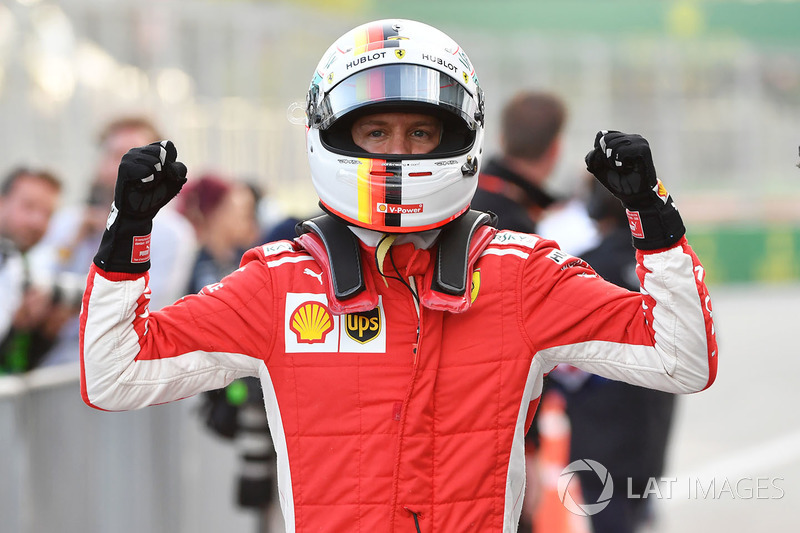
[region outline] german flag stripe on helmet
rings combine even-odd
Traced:
[[[400,161],[379,160],[367,158],[361,158],[357,171],[358,221],[365,224],[384,227],[400,227],[402,214],[389,212],[388,205],[402,205],[402,166]]]
[[[375,179],[371,174],[373,159],[361,158],[357,170],[358,221],[367,224],[375,224],[377,221],[373,218],[378,216],[375,207],[380,200],[374,198],[373,181]]]
[[[391,165],[391,161],[387,161],[387,165],[386,170],[390,172],[384,178],[385,203],[389,205],[402,205],[402,168],[401,164],[398,160],[395,165]],[[387,213],[384,216],[384,226],[400,226],[402,214],[398,213]]]
[[[369,51],[381,49],[387,47],[399,47],[399,41],[395,39],[389,39],[398,36],[398,32],[389,23],[379,24],[375,23],[367,26],[362,30],[356,33],[354,47],[354,55],[362,54]]]

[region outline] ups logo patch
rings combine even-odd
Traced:
[[[347,336],[361,344],[367,343],[377,338],[381,334],[382,326],[380,307],[376,308],[366,312],[346,314],[344,318],[344,328]]]

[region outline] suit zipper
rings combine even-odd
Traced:
[[[417,367],[421,328],[421,311],[419,302],[418,291],[416,285],[416,280],[415,276],[409,276],[409,283],[413,293],[412,300],[414,304],[417,317],[416,339],[413,347],[414,357],[414,366]],[[418,513],[407,509],[412,514],[416,530],[416,533],[421,533]]]
[[[410,290],[417,320],[415,343],[412,345],[413,355],[413,360],[411,381],[407,395],[402,407],[403,412],[410,397],[416,378],[418,359],[419,346],[421,335],[421,310],[417,293],[416,281],[414,276],[409,276],[407,286]],[[407,507],[403,508],[413,516],[417,533],[421,533],[419,522],[419,516],[417,512],[413,511]],[[402,434],[404,423],[401,417],[401,434]],[[393,499],[395,504],[397,494],[395,493]]]
[[[421,328],[421,313],[416,285],[415,276],[409,276],[409,284],[412,291],[412,300],[415,308],[417,319],[416,338],[412,348],[414,357],[413,361],[415,367],[417,363],[418,345],[419,347]]]

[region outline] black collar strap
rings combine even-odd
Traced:
[[[342,301],[355,297],[365,290],[366,283],[360,256],[360,247],[358,237],[349,229],[345,223],[330,215],[324,214],[298,224],[296,230],[303,245],[302,235],[312,233],[320,239],[325,249],[330,267],[333,296]],[[469,254],[470,244],[478,229],[486,225],[495,227],[497,216],[491,213],[470,210],[444,227],[438,241],[438,247],[431,285],[431,290],[457,296],[464,295],[468,287]]]
[[[299,237],[306,233],[313,233],[320,238],[325,248],[330,266],[333,289],[333,293],[337,299],[344,300],[354,297],[365,289],[365,282],[360,257],[360,247],[358,238],[343,222],[327,214],[324,214],[300,223],[295,227]]]
[[[469,211],[444,227],[439,239],[434,274],[431,289],[437,291],[452,295],[463,295],[467,289],[468,261],[468,255],[472,239],[478,229],[484,225],[495,226],[497,221],[497,216],[492,213],[486,213],[474,210]]]

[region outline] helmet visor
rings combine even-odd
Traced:
[[[324,131],[345,114],[368,105],[378,103],[388,104],[397,103],[424,103],[448,110],[463,119],[470,130],[477,129],[476,115],[478,110],[476,101],[464,87],[448,75],[430,68],[416,65],[402,64],[380,66],[362,71],[345,79],[328,92],[318,110],[320,117],[319,128]]]

